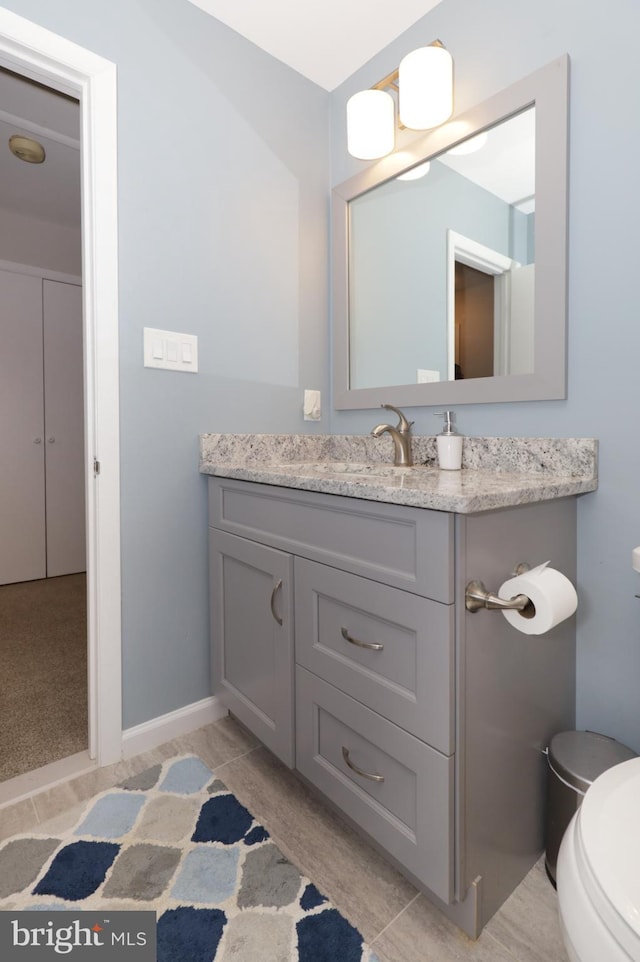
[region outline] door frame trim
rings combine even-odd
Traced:
[[[7,10],[0,8],[0,65],[80,99],[82,158],[82,232],[85,389],[85,424],[87,535],[89,753],[101,767],[122,758],[122,695],[119,416],[117,156],[117,89],[115,64]],[[100,462],[100,474],[94,478],[94,458]]]

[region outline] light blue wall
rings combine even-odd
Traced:
[[[122,450],[123,626],[126,728],[199,699],[209,694],[204,481],[197,473],[197,435],[204,431],[302,431],[367,432],[376,412],[336,412],[328,419],[327,236],[328,189],[362,168],[345,150],[344,107],[347,96],[393,70],[404,53],[439,36],[454,55],[457,109],[463,110],[567,51],[571,57],[569,353],[567,401],[459,407],[458,424],[465,433],[480,435],[595,436],[601,440],[600,488],[579,501],[578,724],[618,737],[640,751],[640,600],[640,577],[630,569],[630,549],[640,542],[640,452],[635,421],[640,395],[635,224],[640,220],[637,38],[640,14],[636,0],[616,0],[590,11],[582,0],[445,0],[330,97],[184,0],[3,0],[4,6],[119,64],[119,200]],[[145,324],[199,335],[201,374],[190,376],[143,370],[141,340]],[[322,388],[325,416],[318,426],[301,421],[302,388]],[[435,431],[431,408],[410,410],[419,433]],[[330,176],[328,103],[332,104]]]
[[[446,326],[447,274],[447,233],[450,229],[499,253],[527,262],[527,217],[505,202],[440,161],[432,161],[427,175],[412,181],[392,180],[365,194],[350,204],[349,236],[351,385],[357,388],[416,383],[417,368],[439,371],[441,380],[447,380],[448,347]]]
[[[3,6],[118,64],[119,228],[124,724],[127,728],[210,695],[209,674],[205,479],[197,471],[197,437],[200,432],[327,430],[327,420],[314,426],[302,421],[303,388],[321,388],[328,409],[327,314],[327,225],[329,166],[329,95],[184,0],[6,0]],[[148,370],[142,367],[142,330],[144,326],[195,333],[199,338],[200,373],[195,376]]]
[[[638,315],[636,224],[640,215],[637,159],[640,153],[638,37],[640,33],[640,8],[635,0],[612,0],[604,7],[579,0],[445,0],[332,94],[332,180],[335,185],[363,168],[346,154],[343,107],[349,94],[372,84],[396,67],[401,57],[415,47],[440,37],[454,57],[456,110],[464,110],[567,51],[571,58],[570,115],[568,394],[566,401],[458,406],[457,421],[462,433],[495,436],[584,436],[600,438],[600,484],[597,492],[579,498],[578,724],[616,737],[640,752],[640,599],[640,577],[630,569],[631,548],[640,542],[640,438],[637,425],[640,406],[640,325]],[[376,420],[375,411],[333,413],[333,432],[366,432]],[[410,409],[418,433],[434,433],[432,408]]]

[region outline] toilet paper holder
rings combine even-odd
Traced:
[[[487,590],[482,580],[472,580],[467,585],[465,591],[465,607],[469,612],[474,613],[482,609],[493,610],[517,610],[522,611],[533,604],[525,594],[519,594],[510,599],[502,599],[498,595]],[[526,563],[519,563],[514,570],[511,577],[518,576],[530,570],[530,565]]]

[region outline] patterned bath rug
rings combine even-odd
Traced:
[[[168,760],[92,798],[74,827],[53,836],[33,833],[13,836],[0,845],[0,910],[91,911],[153,910],[157,916],[157,962],[307,962],[379,962],[358,931],[277,848],[268,833],[198,757],[190,755]]]

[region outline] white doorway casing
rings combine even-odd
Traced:
[[[81,129],[83,300],[84,329],[87,562],[89,728],[89,753],[101,767],[118,760],[122,754],[122,681],[119,450],[117,202],[117,113],[115,64],[11,12],[0,8],[0,65],[80,99]],[[94,476],[94,461],[99,463],[99,474]]]
[[[455,380],[455,326],[456,322],[455,313],[456,300],[455,285],[455,268],[456,262],[469,266],[483,273],[494,277],[494,374],[502,376],[514,373],[532,373],[533,355],[522,371],[511,370],[511,302],[510,281],[513,271],[521,267],[519,262],[449,228],[447,234],[447,302],[446,306],[447,326],[447,380]]]

